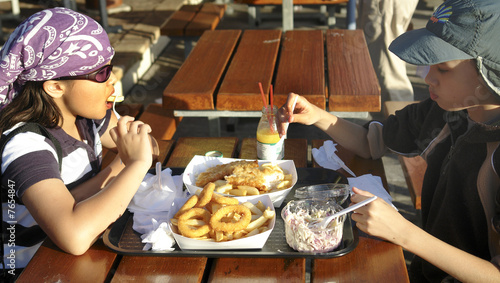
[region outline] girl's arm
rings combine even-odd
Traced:
[[[72,254],[79,255],[84,253],[101,233],[123,213],[140,185],[152,162],[150,141],[149,137],[150,127],[139,122],[131,123],[129,131],[126,124],[132,119],[125,119],[119,122],[117,128],[111,131],[111,136],[115,141],[125,166],[105,187],[94,195],[80,202],[76,201],[60,179],[49,179],[41,181],[28,188],[22,197],[24,203],[36,221],[52,240],[62,249]]]
[[[393,208],[380,198],[373,202],[355,211],[352,215],[352,219],[356,222],[356,226],[363,231],[371,235],[379,237],[394,243],[422,258],[462,282],[500,282],[500,270],[492,263],[465,252],[448,244],[429,234],[406,219]],[[371,196],[368,192],[353,188],[355,195],[350,199],[355,203],[359,202]]]
[[[359,125],[340,118],[327,112],[312,104],[303,97],[290,92],[287,102],[280,110],[280,114],[279,118],[282,126],[280,134],[285,135],[283,128],[284,122],[299,123],[307,125],[314,125],[326,133],[342,146],[362,157],[366,158],[370,158],[370,153],[367,138],[366,139],[367,129]],[[298,96],[294,111],[292,112],[293,101]]]

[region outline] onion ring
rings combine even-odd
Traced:
[[[212,197],[215,202],[222,205],[236,205],[240,202],[236,199],[231,197],[227,197],[221,196],[215,193],[214,193]]]
[[[210,182],[204,187],[199,196],[199,199],[195,206],[196,207],[198,208],[203,207],[209,203],[211,201],[213,193],[215,188],[215,184],[211,182]]]
[[[209,223],[211,214],[206,210],[202,208],[191,208],[186,212],[179,217],[178,226],[179,232],[184,236],[191,238],[197,238],[209,233],[210,229]],[[195,227],[187,224],[187,221],[192,218],[202,219],[206,224],[202,226],[198,227],[194,229],[191,227]]]
[[[211,216],[210,221],[210,226],[216,231],[228,232],[232,232],[244,229],[248,226],[251,220],[251,210],[243,205],[228,205],[221,208]],[[233,212],[236,214],[240,214],[241,218],[237,222],[233,223],[231,222],[227,223],[222,221],[222,218]]]
[[[174,218],[178,218],[183,214],[192,208],[197,204],[198,200],[199,199],[197,195],[194,195],[190,197],[186,202],[179,210],[174,216]]]

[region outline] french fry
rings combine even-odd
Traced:
[[[263,214],[263,211],[261,210],[255,205],[250,202],[247,201],[247,202],[242,203],[242,205],[243,205],[250,209],[251,212],[256,215],[260,215],[259,216]]]
[[[214,181],[215,186],[218,187],[223,186],[227,184],[227,181],[225,180],[218,180]]]
[[[263,212],[263,216],[267,219],[273,219],[275,215],[275,211],[271,210],[272,209],[268,208]]]
[[[277,189],[280,190],[285,189],[289,187],[291,182],[287,180],[285,180],[281,182],[277,185]]]
[[[267,220],[267,218],[262,215],[257,219],[249,223],[249,224],[245,229],[246,231],[250,233],[251,231],[256,229],[262,226]]]
[[[192,226],[201,226],[206,224],[203,220],[195,219],[190,219],[186,221],[186,224]]]
[[[222,241],[224,237],[223,232],[221,231],[215,231],[215,241],[218,242]]]
[[[262,203],[263,202],[259,200],[255,206],[259,208],[259,211],[260,209],[262,213],[266,208],[266,206]]]
[[[259,234],[259,229],[255,229],[253,230],[252,230],[249,232],[248,233],[246,236],[247,237],[253,236]]]
[[[232,189],[227,192],[229,194],[237,196],[245,196],[247,195],[247,191],[243,189],[239,189],[240,188],[236,189]]]
[[[224,184],[224,185],[217,187],[216,187],[215,191],[219,193],[225,193],[223,194],[229,193],[227,192],[233,189],[233,188],[231,184]]]
[[[247,195],[260,195],[260,191],[256,187],[248,186],[239,186],[236,188],[241,189],[242,189],[246,191],[247,193]]]

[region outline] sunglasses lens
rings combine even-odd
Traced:
[[[96,73],[95,80],[100,83],[105,82],[108,80],[111,74],[113,66],[112,65],[108,65],[103,68]]]

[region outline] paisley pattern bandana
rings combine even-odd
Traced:
[[[61,77],[81,75],[90,73],[107,64],[114,57],[114,50],[111,45],[107,33],[96,21],[87,16],[66,8],[60,7],[41,11],[31,16],[20,24],[10,36],[8,40],[0,52],[1,59],[0,64],[0,109],[6,106],[18,94],[22,91],[24,84],[28,81],[44,81]]]

